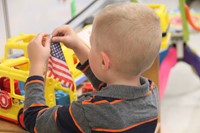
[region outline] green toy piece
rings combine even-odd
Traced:
[[[185,0],[179,0],[180,10],[182,22],[183,32],[183,41],[186,42],[189,40],[189,32],[187,20],[186,16],[185,7]]]
[[[71,3],[71,16],[72,18],[76,16],[76,0],[72,0]]]

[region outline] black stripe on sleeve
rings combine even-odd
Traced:
[[[156,129],[157,124],[157,120],[156,120],[146,123],[143,124],[129,129],[121,132],[122,133],[122,132],[125,133],[154,133]],[[100,131],[93,131],[90,133],[113,133],[113,130],[112,132]]]
[[[87,59],[87,61],[82,64],[82,66],[79,62],[78,65],[76,67],[77,69],[82,70],[88,66],[89,65],[89,61]]]
[[[47,106],[41,106],[39,107],[29,107],[24,113],[24,122],[26,129],[32,133],[34,133],[34,129],[37,116],[39,111],[45,108],[47,108]]]
[[[41,76],[40,76],[34,75],[36,76],[31,76],[27,78],[26,83],[32,80],[40,80],[44,82],[44,78]]]
[[[79,129],[76,126],[70,114],[69,110],[69,106],[64,106],[59,108],[58,107],[57,116],[56,122],[59,129],[61,133],[81,133]]]

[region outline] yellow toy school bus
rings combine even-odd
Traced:
[[[13,122],[20,125],[23,129],[25,126],[24,127],[23,117],[24,95],[24,84],[28,76],[29,72],[29,62],[27,50],[27,46],[30,41],[35,35],[26,35],[22,34],[22,35],[12,38],[8,40],[5,46],[5,53],[4,57],[0,62],[0,118]],[[45,96],[46,104],[51,107],[52,106],[59,104],[68,104],[77,99],[76,92],[76,87],[74,92],[68,88],[64,86],[58,81],[52,78],[46,76],[45,81]],[[83,75],[81,72],[75,69],[75,66],[78,62],[78,60],[72,51],[67,51],[67,49],[62,47],[63,50],[67,57],[66,59],[69,63],[68,65],[73,79],[78,78]],[[19,55],[9,55],[9,50],[11,50],[12,49],[19,49],[23,51],[23,54]]]

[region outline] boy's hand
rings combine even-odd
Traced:
[[[45,64],[49,57],[50,53],[50,37],[47,37],[50,35],[43,33],[40,34],[36,36],[36,37],[32,39],[28,46],[28,55],[30,62],[30,72],[29,76],[37,75],[42,76],[43,74],[43,69]]]
[[[83,64],[87,59],[88,61],[89,47],[86,46],[82,40],[78,37],[76,33],[70,26],[66,25],[63,25],[59,27],[54,30],[52,34],[53,38],[52,37],[52,42],[61,42],[67,47],[73,50],[78,58],[79,58],[80,63]]]
[[[82,43],[80,39],[78,37],[75,31],[68,25],[63,25],[59,27],[54,30],[52,34],[53,38],[52,37],[52,42],[61,42],[67,47],[73,50],[75,50],[81,46],[78,46]]]

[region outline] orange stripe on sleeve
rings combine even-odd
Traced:
[[[112,133],[122,132],[130,129],[138,126],[146,123],[151,122],[158,119],[158,117],[151,119],[146,121],[135,124],[125,128],[119,129],[110,129],[96,128],[92,128],[93,131],[97,131],[106,132],[114,132]]]
[[[36,127],[34,127],[34,133],[38,133]]]
[[[100,90],[102,86],[104,83],[102,83],[104,82],[100,83],[97,89]]]
[[[108,103],[108,101],[106,100],[99,100],[101,101],[93,102],[93,103],[89,101],[85,101],[81,104],[95,104],[95,105],[104,103]]]
[[[61,108],[63,106],[59,106],[56,110],[54,116],[54,120],[56,123],[57,116],[58,108]]]
[[[92,102],[88,100],[86,100],[82,101],[82,104],[95,104],[95,105],[104,103],[115,104],[123,101],[125,100],[121,99],[119,100],[115,100],[111,102],[110,102],[106,100],[102,100],[94,102]]]
[[[118,100],[115,100],[109,103],[112,104],[118,103],[124,101],[123,99],[122,99]]]
[[[90,99],[86,100],[84,100],[83,99],[82,104],[87,104],[91,103],[91,101],[95,96],[94,94]]]
[[[47,105],[41,104],[33,104],[29,107],[38,107],[45,106]]]
[[[43,112],[46,110],[50,109],[48,108],[45,108],[41,109],[38,113],[36,118]]]
[[[76,121],[74,117],[73,116],[71,106],[70,104],[69,108],[69,112],[75,124],[82,133],[84,133],[82,129]]]
[[[89,64],[81,71],[84,72],[89,68]]]
[[[24,108],[23,110],[23,114],[27,109],[29,108]]]
[[[153,81],[151,84],[150,90],[145,94],[145,96],[149,96],[152,92],[153,88],[155,84]]]
[[[44,82],[40,80],[32,80],[26,83],[24,88],[28,87],[26,86],[33,83],[40,83],[44,85]]]

